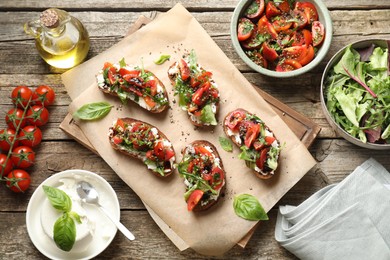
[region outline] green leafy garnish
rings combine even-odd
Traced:
[[[71,250],[75,242],[76,238],[76,229],[75,220],[79,223],[81,223],[81,219],[79,215],[75,212],[71,211],[72,207],[72,202],[69,196],[63,191],[57,188],[52,187],[44,185],[43,188],[44,192],[47,196],[52,206],[63,213],[56,221],[53,228],[53,238],[58,248],[62,250],[67,252]]]
[[[239,158],[249,162],[256,162],[256,161],[258,158],[259,154],[256,150],[248,148],[248,147],[244,145],[239,148],[243,151],[239,154]]]
[[[254,221],[263,220],[267,220],[269,219],[264,209],[261,205],[257,198],[252,195],[246,194],[242,194],[234,197],[233,205],[235,213],[240,217],[244,219]]]
[[[171,55],[163,54],[158,58],[160,59],[155,60],[154,63],[158,65],[160,65],[164,63],[170,59]]]
[[[200,120],[205,123],[207,123],[211,125],[217,125],[218,123],[215,116],[214,112],[213,112],[211,104],[208,104],[202,108],[201,113]]]
[[[120,68],[126,67],[127,65],[124,58],[122,58],[119,62]]]
[[[73,115],[74,118],[77,118],[83,120],[94,120],[102,118],[106,116],[110,111],[113,106],[110,104],[106,102],[98,102],[94,103],[90,103],[84,105],[76,111]]]
[[[189,67],[192,73],[195,74],[198,72],[197,59],[197,57],[195,51],[192,49],[189,55]]]
[[[228,152],[232,152],[233,150],[233,146],[231,142],[228,138],[224,137],[219,137],[219,142],[221,146],[224,150]]]

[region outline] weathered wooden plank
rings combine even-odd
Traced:
[[[20,0],[15,2],[9,1],[4,1],[0,2],[0,10],[13,10],[18,9],[37,10],[41,10],[45,9],[49,6],[73,10],[81,10],[90,9],[108,11],[131,10],[143,10],[147,9],[152,10],[167,10],[174,6],[178,1],[169,0],[165,1],[161,0],[153,1],[154,0],[143,1],[139,0],[133,1],[132,0],[116,1],[112,2],[101,0],[74,1],[68,0],[63,1],[59,0],[54,0],[50,1],[50,5],[44,2],[37,0]],[[352,0],[347,2],[335,0],[324,0],[325,5],[330,9],[376,9],[390,7],[388,0],[377,0],[368,2],[363,0]],[[195,1],[183,0],[181,2],[187,9],[197,11],[220,10],[233,10],[239,1],[237,0],[214,1],[204,0]]]

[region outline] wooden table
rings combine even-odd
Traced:
[[[88,58],[94,57],[120,40],[126,32],[130,24],[141,15],[152,18],[159,12],[164,12],[175,5],[177,1],[167,0],[143,1],[125,0],[121,1],[95,0],[80,1],[66,0],[52,0],[48,6],[46,1],[21,0],[17,1],[2,0],[0,6],[0,118],[12,107],[9,97],[11,90],[18,85],[36,86],[42,84],[53,86],[57,95],[55,106],[50,109],[51,115],[49,123],[43,128],[44,140],[36,150],[36,163],[30,170],[32,181],[30,189],[25,194],[14,194],[1,184],[0,191],[0,259],[40,259],[44,257],[33,245],[27,234],[25,218],[27,205],[32,194],[39,184],[52,174],[68,169],[83,169],[95,172],[105,178],[117,192],[121,207],[121,221],[135,233],[137,240],[130,242],[119,232],[112,243],[98,258],[134,258],[199,259],[203,257],[190,250],[180,252],[156,225],[137,196],[108,166],[102,159],[77,143],[59,129],[59,125],[67,113],[67,108],[71,100],[61,82],[60,71],[51,69],[37,54],[33,40],[23,33],[24,22],[36,19],[41,11],[50,7],[58,7],[66,10],[82,21],[90,33],[91,47]],[[308,117],[321,126],[322,130],[310,150],[318,163],[298,184],[293,187],[269,213],[270,220],[259,227],[245,249],[236,246],[223,257],[230,259],[294,259],[293,255],[278,245],[274,238],[274,230],[278,204],[291,204],[296,206],[322,187],[342,180],[356,167],[372,156],[390,170],[390,156],[388,151],[375,151],[357,147],[338,137],[328,124],[322,112],[319,98],[320,80],[325,65],[332,55],[344,45],[353,41],[369,38],[378,37],[390,39],[390,0],[353,1],[323,0],[331,12],[334,32],[332,44],[328,54],[321,64],[312,71],[295,79],[274,80],[254,72],[245,65],[234,51],[229,32],[230,19],[238,0],[203,0],[195,1],[183,0],[182,3],[196,18],[247,79],[286,104]],[[0,119],[0,130],[5,127],[5,121]]]

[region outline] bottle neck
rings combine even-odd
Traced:
[[[58,27],[52,28],[48,28],[46,27],[44,31],[49,35],[53,37],[58,37],[62,35],[64,33],[66,25],[65,27],[64,23],[63,25],[59,25]]]

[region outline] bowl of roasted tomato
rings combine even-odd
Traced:
[[[231,36],[234,48],[238,54],[247,65],[256,71],[267,76],[284,78],[297,76],[307,72],[319,64],[325,56],[329,49],[332,38],[332,22],[328,9],[321,0],[306,0],[302,1],[290,0],[241,0],[235,9],[231,22]]]

